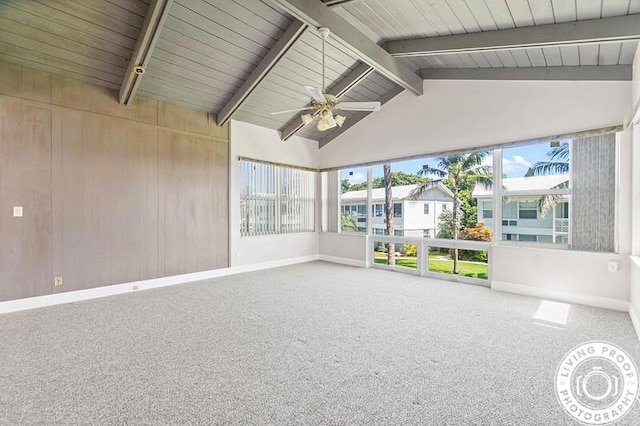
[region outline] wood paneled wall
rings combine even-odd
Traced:
[[[228,266],[228,184],[229,142],[228,127],[218,128],[207,114],[163,102],[138,97],[132,106],[120,106],[116,100],[116,93],[110,90],[0,61],[0,301],[220,268]],[[13,218],[13,206],[24,206],[24,217]],[[53,276],[63,276],[64,286],[53,287]]]

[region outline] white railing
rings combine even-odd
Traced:
[[[368,235],[369,261],[371,266],[377,268],[398,271],[418,275],[460,282],[490,286],[491,242],[428,238],[392,236]],[[484,251],[488,252],[487,269],[487,279],[469,277],[458,274],[453,274],[430,271],[429,266],[429,256],[430,248],[455,248],[467,250]],[[375,249],[376,243],[393,243],[403,245],[415,245],[417,249],[416,260],[416,267],[412,268],[400,266],[392,266],[375,262]]]
[[[568,233],[569,231],[569,219],[565,218],[556,218],[555,220],[554,227],[554,231],[557,232]]]

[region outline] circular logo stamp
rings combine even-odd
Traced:
[[[559,403],[567,413],[583,424],[596,425],[604,425],[613,423],[619,420],[630,411],[638,395],[639,390],[638,371],[636,365],[628,354],[620,348],[610,343],[601,341],[595,341],[582,344],[568,352],[561,361],[556,372],[555,381],[556,393]]]

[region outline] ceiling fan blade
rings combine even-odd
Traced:
[[[381,103],[376,101],[377,102],[340,102],[335,108],[346,111],[364,111],[375,112],[379,111],[381,107]]]
[[[305,86],[306,89],[311,97],[318,102],[323,103],[327,100],[326,99],[324,95],[320,89],[318,88],[313,87],[309,86]]]
[[[315,108],[307,107],[303,107],[294,109],[278,111],[275,112],[271,112],[270,115],[275,115],[288,113],[301,111],[310,110],[314,109]]]

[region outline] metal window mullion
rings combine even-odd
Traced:
[[[495,149],[493,152],[493,199],[493,210],[494,234],[493,243],[495,243],[502,240],[502,202],[503,194],[502,171],[502,159],[503,153],[502,149]]]

